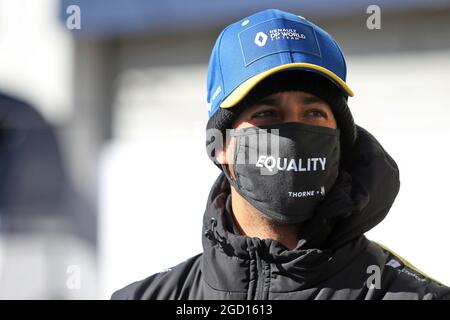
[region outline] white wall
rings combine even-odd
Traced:
[[[368,56],[350,59],[350,83],[354,84],[355,97],[351,100],[350,105],[357,123],[366,128],[374,134],[399,165],[401,185],[399,194],[387,218],[377,227],[367,234],[369,238],[381,242],[433,278],[450,285],[450,259],[447,248],[450,243],[450,206],[448,194],[450,189],[450,170],[447,166],[450,153],[450,51],[438,51],[434,52]]]
[[[0,0],[0,92],[16,96],[27,101],[42,113],[47,120],[56,125],[64,125],[72,113],[73,42],[70,35],[58,21],[59,0]],[[96,253],[91,244],[67,232],[65,219],[48,221],[34,221],[29,217],[29,225],[40,227],[40,231],[0,235],[0,299],[49,299],[53,298],[90,299],[97,297]],[[73,290],[68,288],[66,282],[72,274],[67,274],[67,268],[72,265],[78,266],[80,270],[80,287]]]
[[[100,268],[102,297],[107,298],[116,290],[130,283],[177,264],[202,251],[201,242],[202,217],[210,187],[220,172],[206,156],[205,144],[206,104],[203,98],[205,66],[184,66],[127,71],[118,81],[118,94],[115,107],[119,110],[116,119],[116,139],[105,149],[100,166]]]
[[[31,0],[0,0],[0,91],[13,94],[30,102],[43,113],[46,118],[53,122],[63,122],[71,113],[72,88],[71,84],[72,76],[72,40],[69,33],[64,30],[64,26],[60,25],[57,19],[58,11],[58,0],[41,0],[37,1]]]

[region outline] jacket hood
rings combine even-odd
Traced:
[[[207,283],[225,290],[234,290],[244,283],[255,255],[269,263],[276,264],[281,273],[289,274],[288,280],[294,282],[290,285],[283,284],[283,288],[298,289],[328,276],[333,272],[336,272],[367,247],[368,240],[362,235],[384,219],[398,194],[400,184],[398,166],[375,138],[368,131],[357,125],[358,135],[348,163],[340,172],[337,181],[327,196],[317,208],[313,217],[304,223],[302,235],[295,249],[289,250],[277,241],[268,239],[263,240],[234,233],[229,224],[231,212],[230,197],[230,186],[223,172],[217,179],[210,193],[203,221],[204,272]]]

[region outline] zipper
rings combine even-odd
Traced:
[[[253,255],[254,253],[254,258],[256,262],[257,273],[256,280],[256,287],[254,291],[253,300],[264,300],[264,291],[265,277],[264,273],[265,263],[263,259],[261,259],[257,248],[254,246]],[[215,231],[215,227],[217,226],[217,222],[216,218],[212,217],[210,219],[210,227],[205,231],[204,236],[214,243],[219,243],[223,246],[223,241],[219,235]]]
[[[264,273],[264,262],[259,256],[257,249],[255,249],[255,256],[257,268],[257,275],[258,273],[257,279],[257,283],[254,298],[254,300],[263,300],[264,296],[264,284],[265,280]]]

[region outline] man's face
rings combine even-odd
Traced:
[[[330,106],[327,103],[316,96],[306,92],[300,91],[290,91],[288,92],[281,92],[270,95],[249,106],[243,111],[233,124],[233,129],[253,127],[280,123],[295,122],[326,127],[335,129],[337,126],[336,121]],[[228,164],[232,162],[235,143],[235,137],[232,137],[226,146],[224,151],[218,153],[217,160],[223,164]]]

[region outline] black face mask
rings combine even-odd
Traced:
[[[339,171],[340,150],[339,129],[330,128],[300,123],[284,123],[272,125],[232,130],[229,135],[236,137],[236,145],[233,165],[235,180],[229,176],[228,167],[221,165],[229,181],[241,196],[268,218],[281,223],[294,223],[306,221],[313,215],[315,208],[324,198],[337,179]]]

